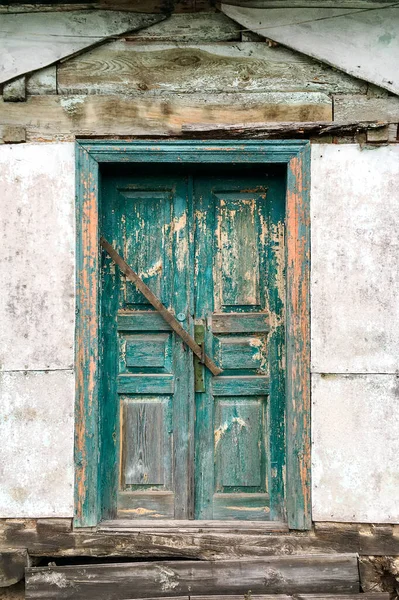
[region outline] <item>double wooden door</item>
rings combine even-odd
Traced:
[[[284,520],[285,406],[284,372],[285,366],[284,307],[285,285],[284,216],[284,181],[282,175],[245,169],[203,170],[194,166],[190,169],[111,174],[104,176],[102,192],[102,233],[210,356],[224,371],[214,378],[146,300],[120,272],[108,256],[102,254],[102,321],[101,460],[104,517],[131,519]]]

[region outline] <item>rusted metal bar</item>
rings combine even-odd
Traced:
[[[211,371],[214,376],[219,375],[223,371],[214,362],[210,357],[203,353],[202,349],[182,326],[174,316],[162,303],[157,297],[143,281],[139,276],[123,259],[109,242],[104,237],[100,237],[100,245],[105,249],[112,259],[118,266],[122,272],[136,287],[139,290],[177,334],[181,337],[186,344],[206,367]]]

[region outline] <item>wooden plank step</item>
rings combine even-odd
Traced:
[[[340,594],[297,594],[293,595],[279,594],[257,595],[225,595],[189,596],[163,597],[162,600],[389,600],[391,595],[387,592],[379,592],[377,593]],[[159,597],[154,598],[134,599],[135,600],[159,600]],[[134,600],[132,599],[123,599],[126,600]]]
[[[206,596],[218,593],[224,595],[265,594],[316,594],[321,595],[325,593],[343,594],[358,593],[360,589],[357,556],[353,554],[317,555],[285,556],[213,562],[214,561],[172,561],[111,564],[93,564],[81,566],[41,567],[26,569],[26,599],[59,599],[88,600],[92,598],[98,600],[121,600],[143,598],[163,598],[181,596]]]

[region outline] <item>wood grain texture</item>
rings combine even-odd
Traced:
[[[263,35],[292,49],[322,61],[351,75],[362,79],[395,93],[399,93],[399,79],[397,69],[397,64],[399,53],[399,43],[396,33],[399,20],[399,6],[391,4],[370,11],[364,10],[356,11],[333,8],[293,8],[289,10],[239,7],[222,3],[222,11],[243,26]],[[352,50],[348,52],[348,39]]]
[[[93,596],[98,600],[113,600],[136,597],[169,597],[172,590],[175,595],[195,594],[235,594],[272,592],[277,593],[342,593],[359,592],[359,576],[356,556],[352,555],[324,556],[305,556],[299,557],[275,557],[246,561],[194,562],[187,561],[152,563],[133,563],[58,567],[30,568],[26,570],[26,599],[55,597],[61,599],[85,600]]]
[[[220,12],[200,12],[198,13],[188,13],[184,14],[174,13],[166,20],[136,32],[131,35],[128,34],[123,37],[127,40],[133,40],[157,42],[164,41],[187,42],[191,43],[213,41],[211,42],[232,41],[240,41],[240,25]]]
[[[24,102],[26,99],[26,80],[25,76],[21,76],[7,83],[3,87],[3,100],[6,102]]]
[[[14,14],[29,12],[65,12],[65,11],[102,9],[105,10],[123,10],[141,13],[160,13],[165,16],[169,16],[172,10],[177,13],[193,13],[205,11],[215,10],[215,8],[213,0],[175,0],[170,4],[165,4],[165,0],[135,0],[133,4],[130,0],[100,0],[89,2],[73,2],[69,4],[61,2],[54,4],[42,3],[32,4],[26,3],[6,5],[0,7],[0,12]]]
[[[200,135],[209,139],[215,139],[221,137],[231,139],[276,139],[290,137],[290,138],[307,139],[311,137],[315,138],[319,136],[332,135],[336,136],[343,135],[353,135],[364,132],[374,132],[378,133],[386,128],[387,123],[378,119],[379,120],[361,121],[353,120],[328,122],[298,123],[246,123],[232,125],[206,124],[182,125],[182,133],[187,137]],[[353,110],[352,117],[356,112],[355,101],[353,99]],[[356,98],[363,98],[361,95]]]
[[[388,5],[393,4],[392,0],[229,0],[224,4],[249,8],[261,8],[265,9],[280,8],[323,8],[346,9],[359,9],[384,7]]]
[[[289,527],[303,529],[311,527],[311,496],[310,479],[311,469],[309,429],[310,425],[310,209],[310,143],[303,150],[301,154],[290,161],[287,174],[287,215],[286,220],[287,238],[287,372],[290,374],[287,379],[287,428],[288,432],[287,443],[287,512]]]
[[[0,589],[14,585],[23,579],[25,571],[25,568],[31,565],[28,554],[25,550],[0,550]]]
[[[367,84],[304,56],[282,47],[270,47],[263,42],[211,43],[182,43],[177,38],[176,42],[162,43],[134,43],[122,40],[103,45],[60,64],[57,68],[57,88],[59,94],[114,94],[131,95],[140,91],[150,95],[180,93],[200,93],[206,89],[208,93],[245,92],[266,92],[270,91],[293,92],[349,93],[356,94],[366,92]],[[212,21],[205,28],[212,32]]]
[[[182,124],[199,123],[207,123],[230,124],[248,122],[271,121],[327,121],[332,119],[332,103],[329,97],[321,93],[314,92],[296,94],[276,93],[254,94],[176,95],[166,98],[147,99],[106,96],[30,96],[25,103],[5,103],[0,98],[0,124],[25,127],[28,141],[59,138],[70,139],[77,135],[81,136],[128,135],[155,135],[168,136],[181,133]]]
[[[80,525],[93,526],[98,522],[99,514],[97,489],[98,475],[98,415],[99,353],[98,342],[99,338],[98,315],[98,273],[99,269],[98,254],[98,165],[84,148],[80,146],[76,149],[77,190],[76,216],[77,222],[77,255],[76,281],[77,291],[76,334],[75,354],[76,376],[75,435],[75,524]]]
[[[363,556],[399,556],[399,537],[397,533],[397,526],[337,523],[316,523],[311,532],[287,532],[285,524],[268,522],[231,522],[225,523],[204,521],[200,523],[183,521],[180,525],[170,521],[130,523],[129,528],[126,521],[104,523],[94,529],[72,529],[70,519],[2,519],[0,523],[0,549],[27,549],[31,556],[90,556],[186,558],[206,560],[219,559],[249,558],[258,556],[317,554],[333,554],[351,551]]]
[[[32,73],[25,78],[27,79],[26,88],[27,94],[32,95],[46,95],[57,94],[57,69],[56,65],[51,65],[51,66],[40,69]]]
[[[58,11],[51,14],[44,12],[9,14],[2,15],[1,20],[0,54],[4,57],[0,67],[0,82],[4,82],[16,77],[47,66],[59,60],[112,36],[144,27],[160,21],[165,17],[159,14],[155,15],[124,12],[94,11],[77,10],[64,12]],[[57,43],[49,43],[49,38],[57,39]]]
[[[390,122],[399,123],[399,98],[395,97],[379,98],[370,97],[358,95],[338,95],[334,97],[334,120],[341,121],[351,120],[355,117],[357,120]]]

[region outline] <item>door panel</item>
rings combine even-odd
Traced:
[[[205,391],[196,395],[196,417],[195,514],[198,519],[227,519],[264,520],[277,518],[275,502],[270,499],[271,478],[277,478],[282,487],[282,465],[272,464],[276,454],[270,449],[274,444],[274,431],[270,432],[270,421],[276,417],[275,402],[283,403],[284,396],[278,390],[278,398],[273,398],[273,414],[270,413],[270,380],[278,377],[284,366],[282,362],[270,368],[271,345],[275,345],[275,312],[271,318],[268,282],[270,264],[269,255],[273,227],[270,203],[285,199],[263,181],[250,177],[223,178],[206,176],[194,180],[194,196],[196,200],[196,257],[195,318],[206,324],[205,350],[213,355],[223,369],[223,373],[216,379],[205,373]],[[282,360],[284,351],[283,336],[278,343]],[[283,304],[282,297],[277,318],[282,318]],[[282,506],[277,509],[281,518]]]
[[[224,371],[216,378],[205,368],[196,363],[196,389],[204,390],[194,394],[194,363],[192,353],[131,283],[126,280],[108,257],[102,256],[102,327],[103,367],[101,421],[101,478],[110,494],[102,499],[104,518],[145,519],[234,519],[255,520],[284,519],[285,394],[284,383],[285,356],[284,333],[285,256],[284,251],[284,182],[277,176],[237,174],[190,173],[162,175],[105,177],[102,224],[104,235],[158,297],[173,312],[192,336],[195,330],[204,338],[205,350]]]
[[[113,433],[113,456],[120,469],[114,484],[116,499],[116,516],[123,518],[190,518],[190,508],[192,469],[192,437],[189,432],[193,422],[193,387],[192,358],[180,339],[159,316],[131,283],[122,276],[107,258],[104,270],[104,295],[113,287],[114,302],[106,321],[115,321],[114,330],[105,342],[106,354],[105,385],[110,391],[107,402],[115,401],[114,418],[117,424]],[[103,224],[105,235],[114,242],[117,250],[170,310],[185,317],[182,325],[190,328],[190,278],[186,266],[189,260],[189,232],[188,223],[189,203],[187,178],[137,177],[107,178],[105,189],[109,201]],[[111,363],[116,353],[118,361],[118,372],[114,372]]]

